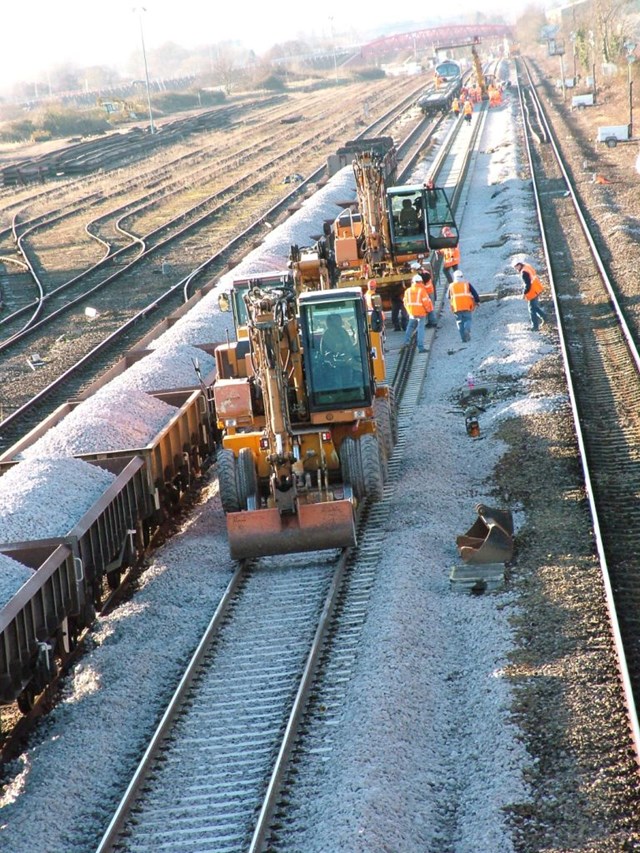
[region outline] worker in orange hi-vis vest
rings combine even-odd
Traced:
[[[437,250],[442,259],[442,266],[446,279],[450,285],[453,281],[453,275],[458,268],[460,263],[460,250],[459,246]],[[448,226],[444,226],[441,233],[443,237],[453,237],[453,232]]]
[[[473,105],[470,99],[464,102],[463,112],[464,120],[470,124],[473,111]]]
[[[454,274],[454,280],[449,286],[447,295],[450,302],[450,307],[456,318],[456,323],[463,343],[469,342],[471,338],[471,327],[472,313],[480,302],[478,294],[470,282],[466,281],[462,272],[458,270]]]
[[[426,328],[437,327],[437,320],[435,314],[435,304],[437,299],[437,291],[430,268],[422,264],[418,261],[414,261],[409,265],[414,275],[420,275],[425,287],[434,307],[434,310],[428,313],[426,317]]]
[[[368,311],[371,312],[377,307],[374,303],[374,298],[377,294],[377,282],[374,278],[368,281],[367,290],[364,295],[364,296]]]
[[[457,97],[452,100],[451,107],[451,109],[453,113],[456,118],[459,116],[460,112],[460,103]]]
[[[404,305],[409,315],[409,320],[405,333],[403,345],[408,346],[414,330],[416,330],[417,346],[420,353],[428,352],[424,347],[425,327],[425,319],[433,310],[433,304],[425,286],[425,277],[431,278],[430,273],[424,272],[420,274],[415,274],[412,279],[410,287],[404,293]]]
[[[516,260],[513,265],[519,273],[524,284],[523,297],[528,303],[529,316],[531,324],[531,331],[537,331],[546,322],[546,315],[539,305],[539,297],[543,290],[543,286],[535,270],[531,265],[520,260]]]

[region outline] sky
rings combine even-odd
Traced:
[[[31,0],[25,18],[25,6],[13,0],[7,0],[2,11],[3,44],[0,53],[0,91],[18,81],[29,81],[35,78],[46,79],[47,69],[70,62],[82,67],[101,64],[117,67],[141,49],[140,18],[147,52],[171,40],[186,48],[234,39],[260,54],[276,43],[312,34],[329,39],[333,30],[337,38],[346,40],[350,32],[357,31],[370,37],[393,25],[398,32],[414,29],[410,21],[404,27],[396,9],[388,0],[371,0],[364,6],[358,3],[344,4],[329,8],[330,15],[294,0],[273,0],[269,2],[214,3],[209,0],[146,0],[136,7],[135,0],[110,0],[101,4],[91,0]],[[494,10],[511,16],[515,5],[525,5],[525,0],[491,0],[483,9],[485,15]],[[472,0],[457,0],[446,8],[451,16],[459,13],[461,19],[478,9]],[[412,15],[421,27],[430,25],[434,17],[418,18],[421,6],[414,6],[403,16],[406,22]]]

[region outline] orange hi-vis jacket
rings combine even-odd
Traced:
[[[532,266],[528,264],[523,264],[523,269],[521,270],[521,274],[527,272],[530,278],[530,283],[529,287],[524,294],[524,298],[529,301],[538,296],[543,291],[543,286],[536,272]]]
[[[465,115],[472,114],[473,112],[473,106],[470,100],[465,102],[464,106],[464,110],[463,110]]]
[[[375,307],[373,303],[373,299],[377,294],[375,290],[371,291],[372,290],[367,290],[364,295],[366,305],[369,311],[373,311]]]
[[[433,304],[426,287],[421,283],[413,283],[405,292],[403,300],[405,308],[411,317],[420,317],[425,316],[433,311]]]
[[[470,289],[469,283],[464,281],[455,281],[449,285],[448,296],[450,301],[451,309],[454,313],[461,311],[473,311],[476,306],[473,296]]]
[[[443,260],[443,264],[444,268],[449,268],[460,264],[460,250],[459,246],[451,248],[447,248],[440,250]]]

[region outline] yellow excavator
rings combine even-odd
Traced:
[[[360,289],[297,291],[292,274],[283,273],[235,282],[230,299],[236,321],[237,340],[215,348],[218,374],[213,390],[222,447],[217,458],[219,492],[226,519],[231,555],[235,559],[346,547],[356,543],[354,513],[358,500],[381,498],[386,472],[386,459],[398,433],[390,388],[377,384],[367,308]]]
[[[396,177],[397,154],[392,137],[376,137],[351,143],[350,150],[356,185],[357,201],[345,204],[343,210],[328,229],[328,234],[311,249],[292,247],[291,264],[295,273],[297,257],[305,257],[305,278],[308,285],[315,278],[317,287],[326,273],[321,267],[322,258],[328,266],[332,286],[366,288],[368,279],[375,278],[384,309],[389,309],[391,296],[401,294],[415,272],[410,265],[417,261],[425,268],[429,265],[433,251],[457,246],[459,239],[458,229],[445,190],[427,182],[417,185],[392,185]]]

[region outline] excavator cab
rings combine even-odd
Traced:
[[[266,291],[271,291],[281,289],[293,289],[293,276],[290,271],[285,270],[281,272],[272,272],[257,274],[255,276],[234,280],[230,291],[221,293],[218,298],[218,303],[221,311],[229,311],[229,305],[233,313],[236,336],[238,340],[247,338],[247,310],[245,302],[245,295],[253,288],[259,288]]]
[[[372,406],[375,393],[375,388],[371,365],[371,349],[365,305],[360,287],[340,290],[311,292],[300,295],[298,302],[306,381],[307,402],[312,421],[316,413],[324,421],[327,411],[346,410],[362,410]],[[357,416],[349,416],[356,421]]]
[[[403,262],[414,259],[418,256],[426,256],[430,251],[447,248],[453,248],[458,245],[458,229],[445,190],[437,187],[427,187],[423,185],[390,187],[386,193],[392,253],[396,262]]]

